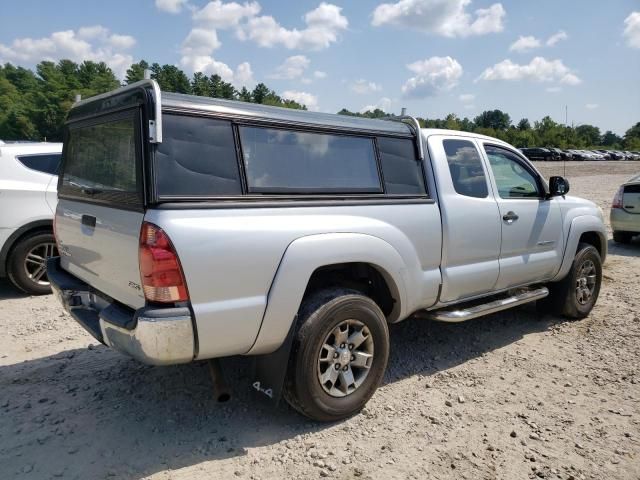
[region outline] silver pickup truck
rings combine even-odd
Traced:
[[[339,420],[360,410],[382,381],[389,353],[389,324],[415,317],[455,323],[535,301],[542,310],[575,319],[587,316],[598,298],[607,244],[602,212],[592,202],[568,196],[569,182],[553,176],[548,184],[519,150],[497,139],[455,131],[421,129],[415,119],[372,120],[161,92],[153,80],[145,80],[74,105],[66,123],[55,230],[60,256],[48,260],[48,275],[56,294],[69,313],[98,340],[145,363],[163,365],[214,359],[235,355],[255,356],[256,372],[251,385],[272,398],[283,395],[295,409],[316,420]]]

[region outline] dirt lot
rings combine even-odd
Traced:
[[[207,371],[201,364],[166,368],[145,367],[98,344],[65,314],[51,296],[32,298],[21,295],[4,282],[0,286],[0,479],[95,478],[167,479],[274,478],[422,478],[513,479],[527,478],[598,479],[639,479],[640,471],[640,240],[628,247],[617,246],[610,241],[604,283],[599,302],[589,318],[573,323],[551,317],[539,318],[532,306],[457,325],[412,321],[391,327],[392,349],[386,381],[362,413],[345,422],[323,426],[309,422],[284,405],[275,409],[257,400],[249,389],[249,362],[245,359],[224,360],[235,395],[231,403],[214,403]],[[592,199],[607,212],[618,185],[640,169],[640,163],[607,162],[567,164],[572,193]],[[544,175],[563,173],[561,164],[538,164]]]

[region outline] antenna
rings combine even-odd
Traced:
[[[406,116],[406,109],[407,111],[406,107],[402,107],[401,110],[401,116]]]
[[[151,70],[147,69],[146,68],[143,72],[143,79],[147,80],[151,79]]]
[[[569,106],[565,105],[565,140],[567,144],[567,148],[568,146],[568,107]],[[566,155],[564,155],[563,158],[563,177],[567,178],[566,177]]]
[[[80,102],[82,98],[81,94],[76,94],[75,97],[75,103],[76,103]]]

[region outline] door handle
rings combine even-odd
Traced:
[[[92,228],[95,228],[96,224],[96,217],[94,216],[83,214],[81,218],[81,221],[82,225]]]
[[[504,221],[505,221],[508,223],[512,223],[517,220],[518,220],[519,216],[514,212],[513,211],[509,211],[502,217]]]

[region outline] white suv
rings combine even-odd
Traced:
[[[0,142],[0,277],[7,276],[16,287],[30,294],[42,294],[51,293],[46,271],[46,258],[57,255],[56,246],[53,234],[53,216],[57,200],[57,170],[61,159],[62,143],[4,143]]]

